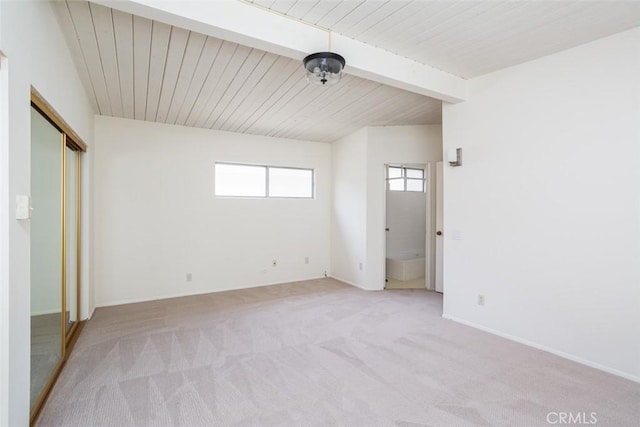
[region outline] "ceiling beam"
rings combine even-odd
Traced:
[[[253,5],[235,0],[213,1],[119,0],[91,0],[95,3],[140,16],[254,48],[295,59],[302,60],[306,55],[314,52],[331,50],[344,56],[346,60],[345,73],[448,102],[455,103],[467,100],[468,83],[465,79],[350,38],[328,31]]]

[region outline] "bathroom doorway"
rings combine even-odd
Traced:
[[[386,236],[385,277],[385,289],[429,289],[430,258],[431,250],[430,246],[431,234],[429,225],[430,219],[431,169],[429,164],[387,164],[386,168],[385,191]]]

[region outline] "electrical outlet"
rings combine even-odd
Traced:
[[[275,267],[277,266],[277,260],[274,259],[272,262],[272,266]]]
[[[478,294],[477,300],[477,304],[480,306],[484,306],[485,304],[485,296],[481,294]]]
[[[192,280],[192,273],[187,273],[186,276],[186,280],[187,282],[191,282]]]
[[[305,264],[309,264],[309,257],[305,257]]]

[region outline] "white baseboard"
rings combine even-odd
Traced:
[[[586,366],[636,382],[640,384],[640,377],[590,361],[581,357],[539,344],[520,337],[515,336],[462,319],[452,316],[447,315],[443,313],[442,317],[460,324],[474,328],[530,347],[538,349]]]
[[[329,275],[328,277],[352,286],[362,290],[369,291],[380,291],[384,289],[376,289],[366,288],[358,284],[333,275]]]
[[[303,281],[323,279],[324,276],[319,277],[315,276],[316,277],[304,278],[282,282],[281,281],[256,284],[243,285],[233,286],[208,290],[200,290],[191,292],[179,293],[168,295],[146,297],[118,300],[97,303],[95,308],[105,307],[137,303],[162,300],[167,299],[206,294],[237,290],[255,288],[280,284],[294,283]]]
[[[331,275],[327,276],[333,279],[344,283],[349,285],[363,290],[368,290],[357,284],[355,283],[339,277],[337,276]]]

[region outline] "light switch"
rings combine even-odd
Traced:
[[[20,220],[29,219],[31,216],[30,197],[26,195],[16,195],[16,219]]]
[[[460,230],[454,230],[452,233],[452,240],[462,240],[462,234]]]

